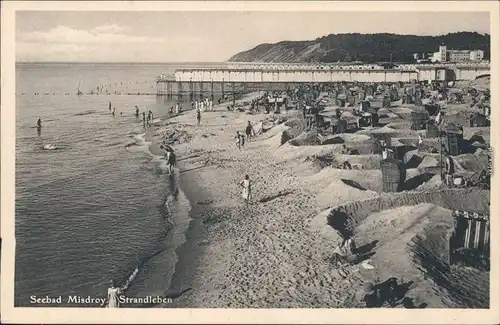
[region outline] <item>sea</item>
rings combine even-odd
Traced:
[[[16,190],[15,217],[16,250],[15,263],[15,306],[42,306],[95,307],[95,304],[67,302],[67,296],[106,297],[111,279],[123,284],[129,278],[131,283],[126,295],[130,297],[162,296],[168,288],[178,260],[176,249],[185,242],[189,221],[189,202],[180,190],[175,196],[178,180],[168,176],[163,158],[150,153],[148,138],[141,117],[135,118],[135,105],[141,112],[151,110],[157,123],[169,119],[169,108],[179,102],[186,108],[190,105],[186,99],[156,96],[156,78],[162,74],[173,74],[176,68],[218,66],[224,64],[202,63],[188,64],[16,63],[16,154],[15,177]],[[62,304],[33,304],[33,296],[40,298],[62,296]],[[114,117],[108,108],[109,102],[116,111]],[[42,121],[42,129],[35,128],[39,117]]]

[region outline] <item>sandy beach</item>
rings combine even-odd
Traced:
[[[358,307],[364,283],[395,277],[408,287],[406,296],[416,305],[434,307],[483,306],[488,303],[488,273],[482,273],[471,268],[440,272],[439,268],[446,256],[445,242],[454,227],[451,214],[454,209],[489,209],[489,192],[477,189],[447,189],[434,177],[410,190],[399,193],[381,193],[381,173],[377,166],[380,155],[345,155],[340,153],[342,144],[320,145],[291,145],[307,135],[302,134],[294,140],[282,144],[283,132],[294,133],[290,126],[301,120],[300,113],[293,110],[281,115],[265,114],[252,115],[241,112],[231,112],[221,105],[211,112],[203,112],[201,125],[197,125],[194,110],[170,119],[167,124],[156,129],[153,146],[157,145],[164,135],[174,129],[181,139],[173,147],[177,154],[180,186],[192,204],[190,229],[187,242],[179,251],[180,258],[171,286],[172,290],[192,289],[166,307],[198,307],[313,308]],[[357,245],[368,253],[370,269],[358,264],[335,269],[329,261],[333,250],[342,240],[334,225],[341,215],[349,215]],[[261,121],[279,119],[289,122],[275,122],[271,128],[255,137],[240,151],[235,144],[236,131],[243,131],[249,120],[254,126]],[[253,182],[253,198],[247,207],[243,201],[239,184],[247,173]],[[348,160],[364,169],[342,170],[321,162]],[[353,144],[365,141],[365,136],[358,134],[345,134],[345,141]],[[407,179],[423,174],[423,168],[408,169]],[[426,156],[421,167],[436,166],[438,160]],[[460,279],[474,275],[475,281],[465,284]]]

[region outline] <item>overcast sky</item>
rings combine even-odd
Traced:
[[[376,33],[385,32],[402,34],[437,35],[460,31],[476,31],[480,33],[489,33],[489,13],[481,12],[212,12],[85,12],[40,11],[36,12],[16,12],[16,61],[94,62],[222,62],[238,52],[250,49],[261,43],[272,43],[284,40],[310,40],[333,33]]]

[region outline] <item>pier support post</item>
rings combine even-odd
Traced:
[[[211,81],[210,87],[211,85],[211,99],[213,102],[214,96],[214,91],[213,78]]]
[[[178,82],[177,85],[177,93],[179,97],[182,97],[182,82]]]
[[[236,83],[232,82],[232,93],[233,103],[233,107],[235,104],[235,84]]]
[[[203,85],[203,81],[200,81],[200,97],[203,98],[203,92],[204,94]]]
[[[222,79],[221,90],[222,96],[224,99],[225,94],[224,83],[224,79]]]

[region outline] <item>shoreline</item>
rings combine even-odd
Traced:
[[[192,155],[185,153],[180,156],[178,152],[178,164],[176,174],[177,187],[182,191],[189,202],[190,208],[188,213],[189,219],[189,226],[184,234],[186,239],[184,243],[175,249],[177,260],[173,274],[170,280],[170,285],[167,292],[176,294],[184,290],[188,289],[196,294],[196,290],[190,290],[196,287],[195,276],[200,265],[199,260],[205,251],[203,247],[210,235],[203,223],[203,218],[215,210],[210,203],[210,193],[197,184],[195,180],[197,171],[196,168],[189,168]],[[190,107],[185,109],[178,115],[169,117],[165,122],[167,123],[165,127],[161,127],[156,132],[163,133],[168,126],[174,126],[180,124],[179,119],[184,121],[188,115],[193,115],[194,122],[194,110]],[[202,115],[207,114],[215,114],[227,111],[227,106],[232,104],[232,100],[228,100],[218,105],[214,105],[214,111],[208,112],[202,112]],[[179,308],[185,308],[184,297],[179,297],[167,305],[159,305],[154,307]],[[235,101],[237,103],[251,100],[261,93],[250,93],[244,95],[239,99]],[[155,135],[151,133],[151,143],[156,143]],[[237,114],[241,112],[227,112]],[[175,144],[173,149],[177,152]],[[183,144],[189,144],[192,140]],[[185,296],[189,296],[188,292]]]

